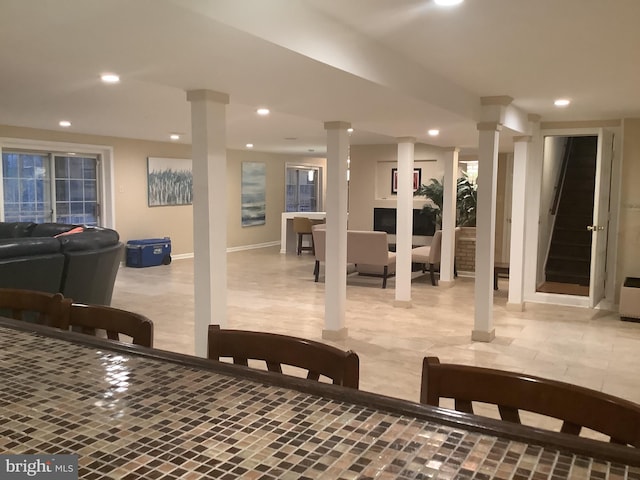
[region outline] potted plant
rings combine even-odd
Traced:
[[[456,208],[457,226],[470,227],[476,227],[477,186],[470,181],[467,174],[463,172],[461,177],[457,179],[457,196]],[[442,220],[443,196],[443,187],[442,182],[432,177],[428,185],[422,185],[414,192],[414,196],[425,196],[428,200],[423,207],[421,213],[432,217],[437,228],[441,228]]]

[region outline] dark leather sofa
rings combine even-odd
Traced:
[[[113,230],[99,227],[83,227],[79,233],[66,233],[81,226],[55,223],[0,222],[0,288],[17,288],[35,290],[53,293],[59,292],[79,303],[110,305],[115,280],[124,249],[117,232]]]

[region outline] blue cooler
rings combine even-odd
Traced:
[[[142,267],[157,266],[162,264],[167,265],[171,263],[171,241],[169,237],[162,238],[131,240],[127,242],[126,249],[126,266],[139,268]]]

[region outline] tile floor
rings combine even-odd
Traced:
[[[640,323],[622,322],[615,312],[529,303],[524,312],[506,311],[508,279],[500,279],[500,290],[495,293],[494,324],[497,338],[491,343],[472,342],[474,279],[458,278],[452,288],[432,287],[428,275],[413,280],[413,309],[393,307],[395,281],[391,280],[386,290],[380,289],[381,279],[351,275],[348,280],[346,325],[349,331],[349,339],[333,344],[358,352],[361,365],[361,389],[415,401],[419,398],[421,362],[424,355],[436,355],[443,361],[513,370],[582,385],[640,403]],[[324,278],[318,284],[313,281],[313,258],[308,253],[300,256],[280,254],[278,247],[228,253],[228,328],[263,330],[321,340],[324,318]],[[193,353],[193,259],[174,260],[171,265],[138,269],[122,267],[117,278],[112,305],[148,315],[155,323],[155,347],[185,353]]]

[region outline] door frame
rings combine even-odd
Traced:
[[[617,236],[619,219],[621,172],[621,139],[622,129],[619,121],[614,124],[595,125],[584,128],[555,128],[541,129],[536,136],[529,181],[531,188],[527,188],[527,202],[530,208],[526,221],[527,234],[525,240],[525,283],[524,298],[525,302],[590,307],[590,297],[586,297],[536,292],[536,283],[537,275],[539,223],[541,217],[540,206],[540,192],[542,184],[543,145],[545,136],[578,136],[591,135],[598,136],[602,129],[612,131],[614,135],[610,194],[610,213],[609,228],[607,234],[607,249],[605,295],[604,300],[594,308],[607,309],[615,309],[615,288],[617,249]]]
[[[113,148],[109,146],[50,141],[16,138],[0,137],[0,154],[4,150],[18,149],[35,151],[52,152],[69,152],[97,156],[99,173],[101,180],[99,198],[102,216],[101,226],[116,230],[115,205],[114,167]],[[0,183],[0,196],[2,193],[2,187]]]

